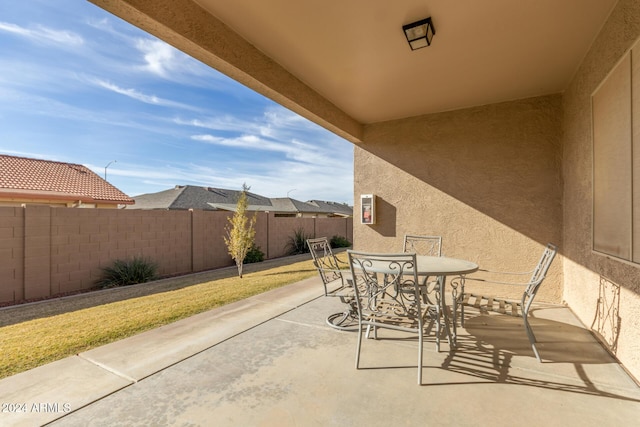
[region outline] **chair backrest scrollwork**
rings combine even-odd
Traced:
[[[410,235],[408,234],[404,236],[403,251],[405,253],[415,253],[419,255],[432,256],[442,256],[442,236],[428,236]]]
[[[348,251],[349,260],[359,312],[364,316],[382,323],[389,322],[405,317],[414,319],[421,315],[421,301],[416,268],[416,253],[398,254],[377,254],[352,251]]]
[[[313,259],[314,266],[316,267],[323,283],[326,296],[328,292],[327,284],[337,280],[344,281],[343,273],[349,270],[340,270],[340,262],[334,254],[331,248],[330,243],[326,237],[320,237],[322,238],[309,239],[306,241]]]

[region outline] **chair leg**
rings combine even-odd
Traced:
[[[464,302],[465,288],[464,275],[461,284],[461,288],[459,296],[460,298],[460,311],[461,315],[460,326],[464,328],[465,317],[464,314],[465,307]]]
[[[523,318],[525,329],[529,340],[533,351],[536,358],[540,363],[542,362],[541,358],[536,346],[536,339],[527,318],[526,314]]]
[[[367,327],[366,336],[365,334],[366,339],[371,339],[370,333],[371,335],[371,329],[374,332],[373,339],[378,339],[377,334],[377,327],[372,325],[368,325]]]
[[[436,340],[436,348],[437,352],[440,352],[440,342],[441,328],[440,311],[438,310],[436,317],[436,334],[435,332]]]
[[[457,323],[457,298],[454,297],[452,303],[452,321],[453,325],[456,325]]]
[[[373,339],[377,340],[378,339],[377,332],[378,328],[376,326],[372,325],[368,325],[367,328],[366,335],[366,339],[371,339],[371,332],[373,329]]]
[[[422,378],[423,356],[423,330],[421,325],[420,328],[419,334],[418,365],[418,385],[422,385]]]
[[[363,324],[360,324],[358,330],[358,339],[356,353],[356,369],[359,369],[359,361],[361,349],[363,332],[362,329]]]
[[[435,320],[430,316],[429,322],[425,329],[425,335],[429,335],[435,323]]]
[[[453,321],[453,325],[457,325],[457,321],[458,305],[460,308],[460,326],[464,328],[464,277],[461,277],[460,288],[459,292],[457,289],[453,289],[452,294],[452,299]]]
[[[442,306],[444,301],[444,297],[443,290],[444,289],[443,282],[443,277],[439,276],[437,280],[438,282],[436,293],[436,348],[437,352],[440,352],[440,337],[442,332],[441,327],[441,318],[443,315],[442,310]]]
[[[326,323],[333,328],[346,331],[351,330],[357,326],[357,313],[350,307],[343,312],[339,313],[334,313],[328,316],[326,320]]]
[[[328,325],[334,328],[339,329],[344,329],[343,325],[347,320],[350,316],[348,311],[344,311],[346,312],[336,313],[332,314],[327,317],[326,322]]]

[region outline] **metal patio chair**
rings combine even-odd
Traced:
[[[329,242],[326,237],[311,239],[306,241],[313,259],[314,265],[317,269],[323,283],[325,297],[337,297],[345,304],[345,308],[343,312],[334,313],[328,316],[326,321],[328,325],[334,328],[342,330],[354,328],[357,322],[355,295],[351,283],[351,273],[347,263],[340,260],[334,255]]]
[[[469,276],[465,280],[507,285],[523,286],[525,288],[521,300],[512,300],[494,296],[486,296],[470,293],[465,293],[464,288],[461,297],[461,323],[464,327],[464,307],[467,306],[475,307],[481,311],[488,311],[497,312],[514,316],[522,317],[525,330],[535,356],[538,361],[541,362],[541,358],[536,345],[537,340],[532,330],[528,320],[528,316],[531,305],[540,287],[557,252],[557,247],[549,242],[545,248],[541,257],[538,263],[532,271],[518,273],[506,272],[499,272],[480,269],[479,272],[490,273],[499,277],[525,276],[530,275],[528,282],[516,282],[495,280],[491,280]]]
[[[442,256],[442,236],[425,236],[405,234],[403,245],[403,253],[416,253],[417,255],[434,256]]]
[[[442,236],[405,234],[403,242],[403,253],[416,253],[416,255],[433,256],[442,256]],[[439,292],[437,288],[439,284],[437,277],[430,281],[430,277],[422,277],[421,287],[421,291],[424,303],[433,306],[437,313],[437,319],[441,318],[440,305],[430,299],[429,296]],[[441,330],[440,322],[436,322],[436,335],[439,341]]]
[[[419,286],[415,253],[407,254],[376,254],[347,250],[351,269],[357,306],[358,326],[358,337],[356,359],[356,368],[360,369],[360,356],[365,326],[368,334],[373,329],[375,339],[378,339],[378,329],[388,329],[418,334],[418,384],[422,384],[423,346],[426,319],[432,314],[430,306],[422,303]]]
[[[442,256],[442,236],[425,236],[405,234],[403,244],[403,253],[415,253],[416,255],[433,256]],[[430,293],[430,289],[426,287],[429,277],[424,277],[421,285],[425,287],[422,294],[426,297]],[[429,284],[435,285],[438,281],[434,281]]]

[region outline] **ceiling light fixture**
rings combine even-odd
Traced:
[[[412,50],[416,50],[425,47],[430,46],[435,32],[431,18],[432,17],[427,18],[410,24],[404,25],[402,27],[408,42]]]

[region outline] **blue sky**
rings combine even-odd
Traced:
[[[82,164],[104,177],[104,168],[112,161],[107,170],[107,180],[130,196],[161,191],[177,185],[194,185],[240,189],[245,182],[253,192],[269,197],[290,197],[301,200],[315,199],[353,203],[353,148],[352,144],[260,95],[161,41],[84,0],[25,0],[0,2],[0,153]]]

